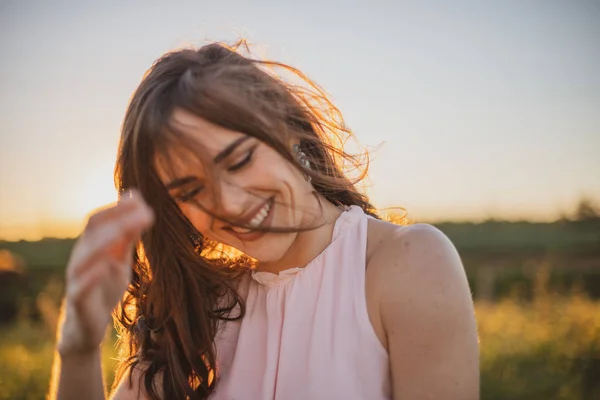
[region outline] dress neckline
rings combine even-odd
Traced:
[[[252,279],[268,289],[290,281],[297,275],[302,273],[310,269],[320,261],[332,248],[337,247],[340,238],[347,229],[343,229],[351,219],[351,215],[359,213],[362,214],[362,208],[354,206],[343,206],[342,212],[335,221],[331,241],[327,247],[307,264],[303,267],[293,267],[282,270],[276,273],[265,271],[260,271],[252,270],[251,275]]]

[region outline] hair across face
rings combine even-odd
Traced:
[[[315,195],[313,188],[296,166],[267,144],[255,137],[220,127],[186,111],[178,109],[174,111],[172,118],[173,124],[178,127],[193,145],[187,148],[180,146],[172,146],[166,154],[159,154],[156,159],[156,169],[161,181],[185,217],[202,236],[234,248],[261,262],[274,262],[283,257],[294,241],[299,231],[285,229],[314,225],[318,222],[320,213],[319,200]],[[190,150],[197,146],[199,151]]]
[[[369,215],[376,216],[374,206],[353,186],[367,174],[362,160],[346,154],[342,146],[351,135],[339,113],[322,90],[299,71],[280,63],[256,60],[242,55],[238,48],[215,43],[196,49],[185,49],[166,54],[154,63],[132,97],[124,120],[115,173],[118,192],[137,188],[155,212],[155,225],[144,234],[136,252],[131,285],[116,318],[121,328],[123,354],[128,360],[121,371],[141,363],[148,366],[145,387],[151,398],[160,398],[152,385],[154,375],[161,371],[164,377],[162,390],[164,398],[206,398],[218,380],[213,343],[219,321],[243,317],[244,303],[236,288],[237,277],[248,265],[248,258],[231,258],[227,253],[216,251],[228,245],[261,262],[274,262],[284,256],[301,232],[318,227],[323,221],[323,202],[339,206],[358,205]],[[276,67],[293,77],[299,84],[285,81],[274,74]],[[293,146],[298,144],[307,160],[299,160]]]
[[[122,190],[132,187],[139,188],[156,213],[172,220],[183,217],[182,223],[196,231],[193,235],[231,246],[256,259],[271,262],[283,255],[294,239],[293,233],[319,225],[319,201],[324,199],[336,205],[357,204],[373,215],[374,211],[366,198],[358,193],[342,169],[343,164],[360,171],[360,162],[345,153],[341,145],[351,136],[338,112],[319,88],[291,67],[247,58],[220,44],[212,44],[197,50],[183,50],[166,55],[155,64],[134,96],[125,120],[119,160],[116,173],[117,186]],[[309,87],[289,84],[268,72],[266,67],[279,66],[305,80]],[[312,168],[308,170],[300,163],[292,150],[294,144],[299,145]],[[181,182],[184,177],[186,184],[170,190],[173,182]],[[172,198],[180,209],[178,215],[172,215],[173,207]],[[300,177],[309,173],[312,186]],[[255,224],[266,211],[268,220]],[[242,228],[253,229],[252,233],[245,233]],[[235,163],[235,157],[248,163]],[[265,234],[267,230],[280,235]],[[227,157],[217,157],[222,151]]]

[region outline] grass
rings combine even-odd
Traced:
[[[570,298],[547,295],[526,304],[507,299],[495,304],[483,303],[475,304],[480,338],[482,389],[482,399],[564,400],[571,399],[600,399],[600,302],[594,302],[582,296],[576,295]]]
[[[481,349],[481,364],[482,400],[503,400],[600,399],[600,303],[577,294],[567,298],[544,293],[532,302],[524,303],[509,299],[496,303],[477,303],[476,307]],[[25,400],[42,398],[47,391],[54,348],[53,335],[45,326],[22,321],[0,331],[0,399]],[[104,368],[107,384],[111,383],[115,365],[113,348],[110,340],[104,347]]]
[[[0,330],[0,400],[35,400],[43,399],[48,390],[51,370],[54,354],[54,334],[44,325],[40,323],[32,323],[25,320]],[[112,382],[116,365],[114,358],[115,352],[112,346],[112,340],[108,340],[103,347],[103,370],[109,389]]]
[[[478,272],[482,266],[493,268],[495,272],[494,300],[513,294],[497,302],[476,302],[476,310],[480,340],[482,400],[576,400],[600,400],[600,302],[582,294],[568,294],[570,288],[577,285],[593,298],[600,299],[599,272],[600,224],[597,220],[587,223],[565,221],[543,224],[490,221],[481,224],[455,223],[436,224],[455,243],[465,262],[473,291],[478,294]],[[26,311],[18,323],[0,328],[0,400],[43,399],[48,389],[54,348],[55,305],[62,295],[62,279],[69,254],[74,243],[74,239],[46,239],[36,242],[0,242],[0,247],[20,256],[27,268],[23,277],[0,290],[0,303],[8,298]],[[104,347],[103,365],[107,386],[111,384],[115,367],[113,341],[109,339]],[[551,272],[531,274],[523,265],[533,260],[536,272],[541,259],[550,260]],[[11,290],[19,295],[9,296]],[[30,322],[36,318],[44,322]]]

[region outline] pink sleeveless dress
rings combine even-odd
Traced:
[[[391,388],[388,353],[377,338],[367,313],[365,293],[366,242],[368,217],[359,207],[353,206],[339,217],[335,223],[331,244],[304,268],[294,268],[282,271],[278,275],[266,272],[255,272],[241,283],[240,291],[246,299],[246,314],[242,320],[224,323],[215,338],[219,379],[211,400],[280,400],[391,399]]]

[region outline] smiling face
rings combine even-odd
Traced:
[[[312,187],[299,170],[274,149],[254,137],[226,129],[185,111],[175,110],[172,116],[173,123],[193,144],[185,148],[172,146],[165,157],[157,157],[155,163],[160,179],[185,216],[200,233],[206,237],[235,248],[261,262],[273,262],[281,259],[288,251],[297,237],[298,232],[268,232],[269,228],[296,228],[311,223],[319,212],[318,203],[314,196]],[[202,154],[198,154],[194,149],[202,149]],[[258,226],[259,230],[251,229]]]

